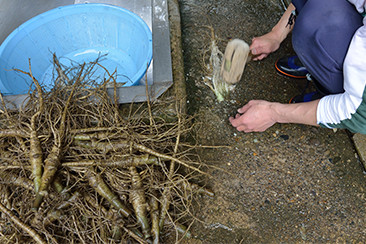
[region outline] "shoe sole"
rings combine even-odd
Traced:
[[[275,63],[275,67],[276,71],[283,75],[293,78],[299,79],[303,79],[307,77],[305,76],[298,76],[289,74],[279,69],[278,64],[277,66],[278,59]]]

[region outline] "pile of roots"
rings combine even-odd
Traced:
[[[28,71],[16,70],[21,74],[27,76],[32,84],[29,97],[18,110],[10,110],[1,96],[0,122],[0,243],[158,243],[172,237],[175,242],[190,235],[189,228],[192,220],[190,216],[192,204],[196,194],[207,194],[213,196],[211,192],[194,183],[203,175],[202,166],[192,146],[182,141],[190,134],[193,122],[179,111],[179,102],[173,115],[165,116],[156,105],[148,102],[139,106],[131,106],[127,113],[123,113],[117,104],[115,74],[110,74],[98,81],[94,80],[93,75],[94,68],[100,68],[98,61],[71,67],[63,67],[54,55],[55,83],[51,91],[46,91],[32,74],[30,64]],[[113,86],[114,96],[108,95],[107,86]]]

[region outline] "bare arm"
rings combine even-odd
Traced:
[[[276,106],[274,106],[275,112],[275,113],[278,117],[276,119],[278,123],[294,123],[312,125],[317,125],[317,120],[316,116],[317,108],[319,101],[320,100],[315,100],[315,101],[293,104],[276,104]]]
[[[294,25],[288,25],[288,21],[293,10],[294,11],[296,9],[294,5],[291,3],[288,7],[286,11],[284,13],[281,18],[275,26],[273,27],[271,32],[274,32],[280,42],[282,42],[292,30]]]
[[[260,60],[266,57],[271,53],[277,50],[282,42],[287,36],[291,31],[294,25],[288,26],[288,21],[292,11],[295,10],[295,6],[291,3],[276,25],[272,29],[270,32],[262,36],[253,38],[250,48],[251,51],[254,56],[253,60]]]
[[[264,131],[276,123],[294,123],[312,125],[317,126],[317,120],[316,115],[317,107],[319,100],[304,103],[292,104],[284,104],[259,100],[253,100],[238,110],[238,114],[234,117],[230,117],[229,120],[234,127],[239,131],[250,132],[260,132]]]

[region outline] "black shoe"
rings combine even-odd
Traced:
[[[290,99],[289,103],[297,103],[308,102],[316,100],[321,98],[325,96],[317,91],[314,91],[314,92],[303,94],[295,96],[294,97]]]
[[[289,103],[296,103],[307,102],[319,99],[325,96],[330,94],[324,87],[320,85],[320,84],[317,80],[313,78],[311,74],[307,74],[306,76],[307,80],[307,83],[304,89],[303,90],[302,94],[295,96],[294,97],[290,99]],[[305,92],[309,86],[310,82],[312,82],[316,89],[316,91],[308,93],[305,93]]]
[[[284,57],[277,60],[275,64],[275,67],[278,72],[284,75],[294,78],[306,78],[306,75],[309,73],[301,62],[297,56],[291,56],[289,57]]]

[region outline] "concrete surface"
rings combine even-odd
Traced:
[[[262,99],[285,103],[293,96],[301,93],[305,85],[305,80],[296,80],[280,76],[274,69],[273,64],[277,58],[293,53],[290,37],[282,44],[280,49],[261,62],[248,62],[243,77],[230,97],[222,103],[218,103],[212,92],[202,81],[205,75],[203,55],[208,49],[211,39],[209,26],[214,29],[219,47],[223,52],[229,38],[240,38],[250,43],[252,37],[264,34],[270,30],[284,11],[283,1],[267,0],[180,0],[184,61],[187,90],[187,104],[188,112],[196,115],[201,125],[197,127],[197,139],[200,144],[217,146],[211,149],[203,149],[199,151],[203,162],[207,164],[208,172],[214,177],[205,179],[207,186],[215,191],[216,195],[213,199],[203,196],[197,200],[196,223],[192,226],[193,238],[184,242],[189,243],[366,243],[366,177],[363,166],[348,132],[344,130],[333,131],[309,126],[289,124],[278,124],[262,133],[239,133],[228,123],[228,117],[235,114],[236,109],[253,99]],[[360,137],[356,134],[355,141]]]

